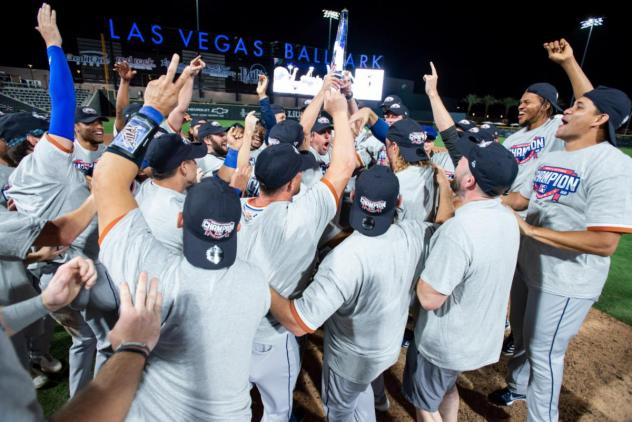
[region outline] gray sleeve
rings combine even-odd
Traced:
[[[4,207],[0,207],[0,258],[17,258],[22,259],[26,258],[30,248],[41,232],[46,222],[46,220],[16,212],[7,211]]]
[[[596,180],[586,180],[590,182],[588,189],[588,203],[585,212],[586,225],[588,230],[597,231],[607,231],[619,233],[632,233],[632,186],[630,183],[630,172],[613,174],[604,173]]]
[[[30,299],[8,306],[2,308],[2,321],[5,327],[16,333],[20,331],[37,320],[47,315],[48,311],[44,306],[42,301],[41,294]]]
[[[293,301],[296,310],[303,323],[312,330],[316,330],[345,303],[356,296],[356,291],[359,285],[357,266],[350,263],[347,254],[334,250],[322,263],[313,281],[303,293],[301,297]]]
[[[454,125],[447,129],[440,132],[443,142],[451,158],[455,168],[462,155],[458,151],[457,144],[459,137],[458,133]]]
[[[456,230],[445,231],[439,230],[436,234],[437,238],[432,246],[423,271],[421,275],[421,279],[432,287],[436,291],[444,295],[450,295],[456,286],[462,282],[472,259],[465,249],[468,242],[461,235],[460,238],[449,232]]]
[[[64,183],[69,169],[74,169],[72,166],[72,152],[62,150],[50,141],[47,133],[37,144],[32,155],[32,166],[31,171],[37,174],[37,176],[46,178]]]
[[[322,234],[326,226],[336,216],[337,205],[335,196],[325,179],[321,180],[312,187],[303,195],[293,201],[289,206],[286,235],[289,237],[293,236],[297,231],[303,231],[308,230],[312,232],[317,241]]]

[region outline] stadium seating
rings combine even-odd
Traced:
[[[25,84],[15,83],[5,83],[0,84],[0,93],[1,93],[9,97],[23,102],[46,112],[50,112],[50,98],[47,90],[42,88],[30,87]],[[84,103],[88,100],[91,94],[91,90],[79,89],[75,89],[77,105],[85,105]]]

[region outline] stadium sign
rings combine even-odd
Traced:
[[[117,22],[112,18],[108,18],[110,40],[118,42],[135,42],[157,46],[163,45],[167,36],[170,43],[176,42],[181,45],[183,49],[192,49],[197,51],[224,54],[230,54],[243,57],[256,57],[273,56],[273,43],[266,43],[260,39],[249,40],[242,37],[231,36],[226,34],[217,34],[212,36],[208,32],[188,30],[181,28],[164,28],[157,24],[152,24],[145,27],[135,22],[125,26]],[[325,64],[330,64],[331,54],[328,49],[322,49],[284,42],[281,48],[285,60],[312,65]],[[350,53],[346,56],[345,65],[354,68],[363,68],[382,69],[383,55],[352,54]]]

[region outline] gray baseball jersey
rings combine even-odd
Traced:
[[[373,164],[388,165],[388,160],[386,155],[385,144],[381,142],[371,134],[370,130],[364,129],[355,139],[356,150],[364,166],[367,167]]]
[[[258,209],[246,202],[242,202],[242,216],[237,253],[238,257],[259,266],[271,287],[284,297],[292,297],[300,293],[307,283],[310,272],[310,268],[315,256],[317,244],[328,222],[335,216],[337,208],[336,199],[332,186],[325,178],[299,197],[295,197],[292,202],[281,201],[272,203],[263,209]],[[269,314],[262,322],[257,334],[256,342],[274,345],[288,331]]]
[[[530,198],[527,220],[530,224],[550,228],[557,231],[581,231],[586,230],[622,233],[632,233],[632,186],[629,182],[632,171],[632,159],[605,141],[594,146],[571,152],[566,151],[552,152],[539,161],[531,184],[525,184],[520,192],[522,196]],[[526,284],[548,293],[575,298],[596,299],[600,294],[609,272],[610,258],[591,254],[561,250],[526,237],[522,242],[519,260],[520,269]]]
[[[532,130],[528,130],[524,128],[506,138],[503,144],[514,156],[519,166],[519,171],[510,191],[519,191],[524,184],[529,184],[531,175],[532,175],[538,160],[549,152],[563,150],[564,148],[564,142],[554,136],[561,123],[561,118],[552,118],[541,126]]]
[[[169,248],[178,253],[182,251],[183,242],[182,237],[182,228],[177,227],[178,215],[182,211],[186,195],[177,191],[157,185],[152,179],[148,179],[140,185],[140,187],[135,196],[137,202],[145,220],[155,238]]]
[[[433,212],[435,201],[435,194],[434,171],[431,166],[422,166],[410,165],[404,169],[395,173],[399,181],[400,187],[400,193],[402,200],[402,219],[415,219],[424,222]]]
[[[260,269],[239,259],[230,267],[219,270],[206,270],[194,267],[180,254],[176,254],[155,239],[138,208],[129,212],[102,235],[101,258],[116,284],[126,280],[134,292],[140,271],[146,271],[150,277],[156,277],[160,280],[159,288],[163,296],[163,323],[159,342],[149,358],[144,375],[127,418],[129,420],[251,420],[249,374],[252,344],[257,328],[270,307],[270,291]]]
[[[433,225],[410,219],[393,224],[382,236],[368,237],[355,232],[331,252],[320,265],[314,280],[298,299],[293,300],[294,309],[304,325],[314,331],[325,322],[325,358],[331,370],[349,381],[368,384],[396,361],[400,353],[402,337],[406,323],[414,281],[413,276],[417,263],[424,253],[428,241],[433,231]]]
[[[444,172],[449,180],[453,180],[454,178],[455,169],[454,164],[448,152],[440,152],[438,153],[433,153],[430,158],[432,163],[442,168],[443,168]]]
[[[75,140],[73,144],[72,163],[75,168],[85,173],[85,172],[92,171],[96,163],[107,149],[107,146],[104,144],[99,144],[96,151],[89,150],[83,147],[79,141]]]
[[[519,247],[519,228],[514,214],[501,204],[499,199],[471,201],[457,209],[454,217],[441,226],[431,240],[430,250],[421,278],[435,290],[448,297],[442,306],[434,311],[420,311],[416,322],[415,339],[417,349],[429,361],[442,368],[460,371],[472,370],[498,361],[503,340],[505,316]]]
[[[196,159],[196,162],[203,174],[202,178],[210,177],[221,168],[224,163],[225,157],[219,157],[215,155],[211,154],[207,154],[204,158]]]
[[[9,178],[11,174],[15,169],[15,168],[0,164],[0,206],[6,206],[7,200],[5,196],[5,192],[9,187]]]

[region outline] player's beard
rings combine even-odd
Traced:
[[[450,186],[453,192],[455,192],[458,196],[460,192],[460,185],[455,176],[450,182]]]

